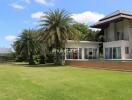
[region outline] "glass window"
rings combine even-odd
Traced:
[[[71,50],[72,49],[68,48],[66,50],[66,58],[68,59],[72,59],[72,55]]]
[[[115,40],[124,40],[124,32],[123,27],[124,27],[122,23],[123,23],[121,20],[120,22],[116,22],[115,25]]]
[[[113,59],[116,59],[117,52],[115,46],[113,49]]]
[[[129,27],[132,28],[132,21],[130,19],[129,22]]]
[[[110,49],[106,48],[105,49],[105,59],[109,59],[109,51],[108,50]]]
[[[105,59],[112,59],[112,48],[105,48]]]
[[[117,59],[121,59],[121,47],[117,47],[118,54]]]
[[[113,59],[121,59],[121,48],[119,47],[114,47],[113,50]]]
[[[92,59],[93,57],[93,51],[92,50],[94,49],[90,48],[89,49],[89,57],[87,58]]]
[[[105,48],[105,59],[121,59],[121,48],[119,47],[116,47],[112,48]]]
[[[98,57],[97,52],[97,48],[85,48],[84,51],[84,55],[85,59],[97,59],[97,55]]]
[[[82,59],[82,48],[79,48],[79,59]]]
[[[116,39],[117,40],[124,40],[124,36],[123,32],[116,32],[116,37],[115,35]]]
[[[97,49],[95,49],[97,48],[93,49],[93,59],[97,59],[97,55],[98,57],[97,53]]]
[[[125,54],[129,54],[129,47],[125,47]]]
[[[109,48],[109,59],[112,59],[112,48]]]
[[[69,59],[82,59],[82,48],[77,49],[79,48],[66,48],[66,58]]]
[[[87,48],[84,49],[84,53],[85,57],[84,55],[85,59],[88,59],[88,52],[87,54],[88,50]]]

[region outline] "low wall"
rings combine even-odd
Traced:
[[[90,68],[101,68],[106,69],[119,70],[132,71],[132,61],[104,61],[94,60],[96,61],[92,60],[87,61],[77,60],[66,60],[65,63],[67,65],[75,67]]]

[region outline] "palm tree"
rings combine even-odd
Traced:
[[[35,64],[33,58],[33,56],[37,51],[38,46],[37,48],[38,45],[35,39],[34,40],[35,31],[33,30],[28,29],[30,30],[24,30],[17,40],[14,44],[14,48],[17,53],[16,52],[17,55],[26,57],[26,58],[29,62],[29,64]]]
[[[88,26],[89,25],[85,25],[87,24],[76,22],[78,23],[73,24],[73,27],[77,29],[79,32],[80,30],[81,35],[80,36],[80,40],[86,40],[83,38],[87,35],[89,35],[87,34],[91,32],[91,31]]]
[[[95,35],[96,37],[96,31],[92,31],[90,28],[89,32],[88,32],[85,34],[83,39],[87,41],[96,41]]]
[[[42,28],[45,31],[41,34],[40,39],[40,41],[42,41],[46,43],[49,47],[52,46],[56,49],[56,63],[59,64],[60,64],[60,52],[62,49],[63,51],[65,47],[65,43],[66,43],[68,39],[72,37],[72,39],[78,39],[79,33],[79,31],[78,31],[73,27],[72,26],[74,22],[69,13],[64,10],[61,10],[58,9],[54,10],[49,10],[47,13],[46,11],[44,16],[42,16],[41,24]]]

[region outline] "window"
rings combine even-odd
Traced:
[[[120,22],[117,22],[114,24],[115,26],[114,25],[115,29],[115,38],[116,42],[118,40],[124,40],[124,29],[123,22],[121,20]]]
[[[109,40],[108,32],[108,28],[107,27],[104,31],[105,42],[108,42]]]
[[[85,59],[97,59],[98,55],[97,54],[97,50],[98,52],[97,48],[86,48],[84,49],[84,53],[85,57],[84,55]]]
[[[82,59],[82,48],[79,48],[79,59]]]
[[[84,51],[85,59],[88,59],[88,48],[85,48]]]
[[[67,48],[66,51],[66,58],[69,59],[82,59],[82,48],[77,49],[79,48]]]
[[[125,47],[125,54],[129,54],[129,47]]]
[[[109,48],[109,58],[112,59],[112,48]]]
[[[132,28],[132,21],[129,21],[129,27]]]
[[[123,32],[116,32],[115,35],[115,39],[118,40],[124,40],[124,37]]]
[[[116,47],[116,53],[117,51],[116,59],[121,59],[121,47]]]
[[[93,59],[97,59],[97,48],[94,48],[93,51]]]
[[[112,54],[112,48],[105,48],[105,59],[112,59],[113,55]]]
[[[115,46],[113,49],[113,59],[116,59],[117,52]]]
[[[108,50],[110,49],[106,48],[105,49],[105,59],[109,59],[109,51]]]
[[[115,47],[111,48],[105,48],[105,59],[121,59],[121,48],[119,47]]]

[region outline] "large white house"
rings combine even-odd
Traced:
[[[109,15],[98,21],[98,22],[91,26],[93,28],[97,28],[102,29],[104,33],[104,37],[105,41],[103,44],[103,48],[104,56],[105,59],[122,59],[120,60],[132,59],[132,13],[130,12],[128,12],[124,11],[118,10],[113,13]]]

